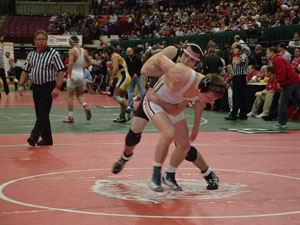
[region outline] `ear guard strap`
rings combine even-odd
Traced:
[[[204,79],[203,78],[199,84],[198,89],[200,89],[200,92],[205,93],[203,92],[208,92],[209,90],[210,84],[211,86],[211,82],[206,76]]]

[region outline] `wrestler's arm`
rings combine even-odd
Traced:
[[[158,60],[158,59],[160,55],[164,55],[168,57],[169,59],[173,59],[176,56],[177,52],[177,48],[173,46],[170,46],[163,49],[163,50],[149,58],[144,64],[142,67],[141,72],[141,73],[143,76],[147,76],[160,77],[164,72],[160,66]]]
[[[69,52],[69,58],[68,69],[69,75],[68,75],[71,81],[73,80],[72,77],[72,73],[74,61],[74,57],[75,51],[74,49],[70,49]]]
[[[184,101],[178,104],[173,104],[166,102],[165,101],[160,99],[157,95],[155,91],[151,88],[146,92],[147,99],[159,105],[169,114],[173,116],[176,116],[182,112],[189,102],[190,101]]]
[[[109,81],[109,86],[112,87],[113,85],[114,80],[117,75],[117,72],[119,68],[117,67],[119,67],[118,58],[116,55],[114,55],[111,57],[112,67],[112,71]]]
[[[205,104],[203,101],[197,100],[196,99],[194,106],[194,124],[191,135],[190,136],[190,141],[193,142],[196,138],[198,134],[200,124],[203,111]]]
[[[84,56],[86,63],[83,68],[83,69],[87,68],[92,65],[92,61],[91,58],[86,50],[84,50]]]
[[[109,79],[114,80],[115,76],[116,77],[119,67],[118,57],[115,55],[113,55],[111,59],[112,63],[113,70],[111,76],[111,78]]]

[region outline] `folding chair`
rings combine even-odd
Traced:
[[[91,91],[97,93],[97,92],[100,93],[101,91],[101,85],[103,81],[104,77],[102,74],[98,74],[100,75],[95,76],[92,82],[91,83],[87,83],[87,88],[90,93]],[[101,82],[96,82],[96,81],[100,81]]]

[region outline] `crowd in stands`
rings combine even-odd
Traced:
[[[159,1],[159,6],[154,8],[153,1],[105,1],[94,1],[91,14],[87,17],[79,16],[70,16],[67,12],[63,15],[56,15],[51,18],[53,23],[51,27],[52,32],[61,34],[65,33],[76,34],[82,34],[89,33],[95,39],[99,39],[99,35],[106,35],[117,34],[124,39],[135,40],[149,38],[171,37],[175,36],[196,35],[206,33],[253,29],[263,29],[267,27],[273,27],[292,24],[299,24],[300,11],[299,10],[299,0],[262,0],[254,1],[250,0],[230,1],[164,1],[166,0]]]
[[[98,40],[103,35],[117,35],[124,40],[134,40],[180,36],[241,30],[258,29],[294,24],[299,24],[300,13],[299,8],[300,0],[266,0],[250,1],[252,0],[210,1],[206,0],[202,1],[189,0],[185,1],[177,0],[159,0],[157,8],[156,2],[147,0],[126,0],[120,1],[94,0],[91,5],[91,12],[89,16],[75,15],[71,15],[67,12],[60,15],[53,15],[50,19],[47,30],[50,34],[60,34],[83,35],[84,43],[90,43],[91,40]],[[25,26],[21,26],[26,30],[31,30]],[[17,20],[18,18],[11,18]]]
[[[241,44],[243,53],[246,54],[249,60],[247,82],[252,83],[261,84],[265,86],[267,90],[255,94],[258,99],[255,103],[255,108],[249,116],[257,116],[258,118],[271,119],[276,119],[276,114],[273,113],[271,117],[269,115],[273,97],[274,97],[274,101],[278,101],[279,94],[276,93],[280,91],[277,87],[277,83],[273,83],[277,81],[272,81],[274,72],[272,72],[272,62],[267,60],[261,44],[256,44],[253,54],[250,53],[251,51],[247,44],[236,34],[234,43],[232,43],[232,49],[237,44]],[[231,72],[232,66],[232,59],[233,53],[231,52],[228,58],[223,59],[217,55],[217,50],[218,48],[213,39],[208,44],[206,49],[204,49],[205,53],[205,57],[203,63],[196,68],[199,71],[205,74],[207,73],[211,73],[209,67],[213,68],[215,73],[219,73],[228,84],[228,97],[227,95],[221,100],[215,103],[214,108],[210,106],[205,108],[209,110],[222,111],[230,111],[232,107],[232,103],[231,88],[230,90],[232,76]],[[136,56],[140,58],[144,62],[150,57],[160,51],[167,46],[165,42],[158,42],[152,46],[147,42],[143,45],[139,45],[133,49]],[[300,72],[300,49],[298,44],[292,50],[292,55],[286,49],[287,43],[280,43],[275,47],[277,47],[279,54],[290,62],[294,69],[299,74]],[[98,77],[98,72],[94,73],[97,69],[97,65],[103,65],[107,62],[100,48],[95,55],[94,63],[95,63],[91,70],[93,77]],[[127,58],[126,49],[122,49],[120,46],[116,46],[116,52],[125,58]],[[100,93],[105,93],[108,88],[103,84],[103,80],[100,79],[101,85],[96,85]],[[182,41],[173,43],[176,48],[182,49],[188,41]],[[264,103],[266,95],[267,97],[267,102],[264,106],[264,111],[260,114],[257,112],[261,112],[259,107]],[[299,42],[299,34],[295,31],[293,42]],[[145,86],[146,88],[151,80],[145,80]],[[270,84],[271,80],[272,82],[272,90]],[[105,76],[106,80],[110,76]],[[107,73],[102,71],[101,73]],[[252,109],[248,107],[250,111]]]

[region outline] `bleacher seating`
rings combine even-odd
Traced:
[[[33,41],[33,36],[34,32],[38,29],[43,29],[47,31],[49,31],[50,20],[49,22],[50,17],[30,16],[8,16],[5,21],[1,28],[1,31],[4,36],[6,41],[18,43],[32,43]]]

